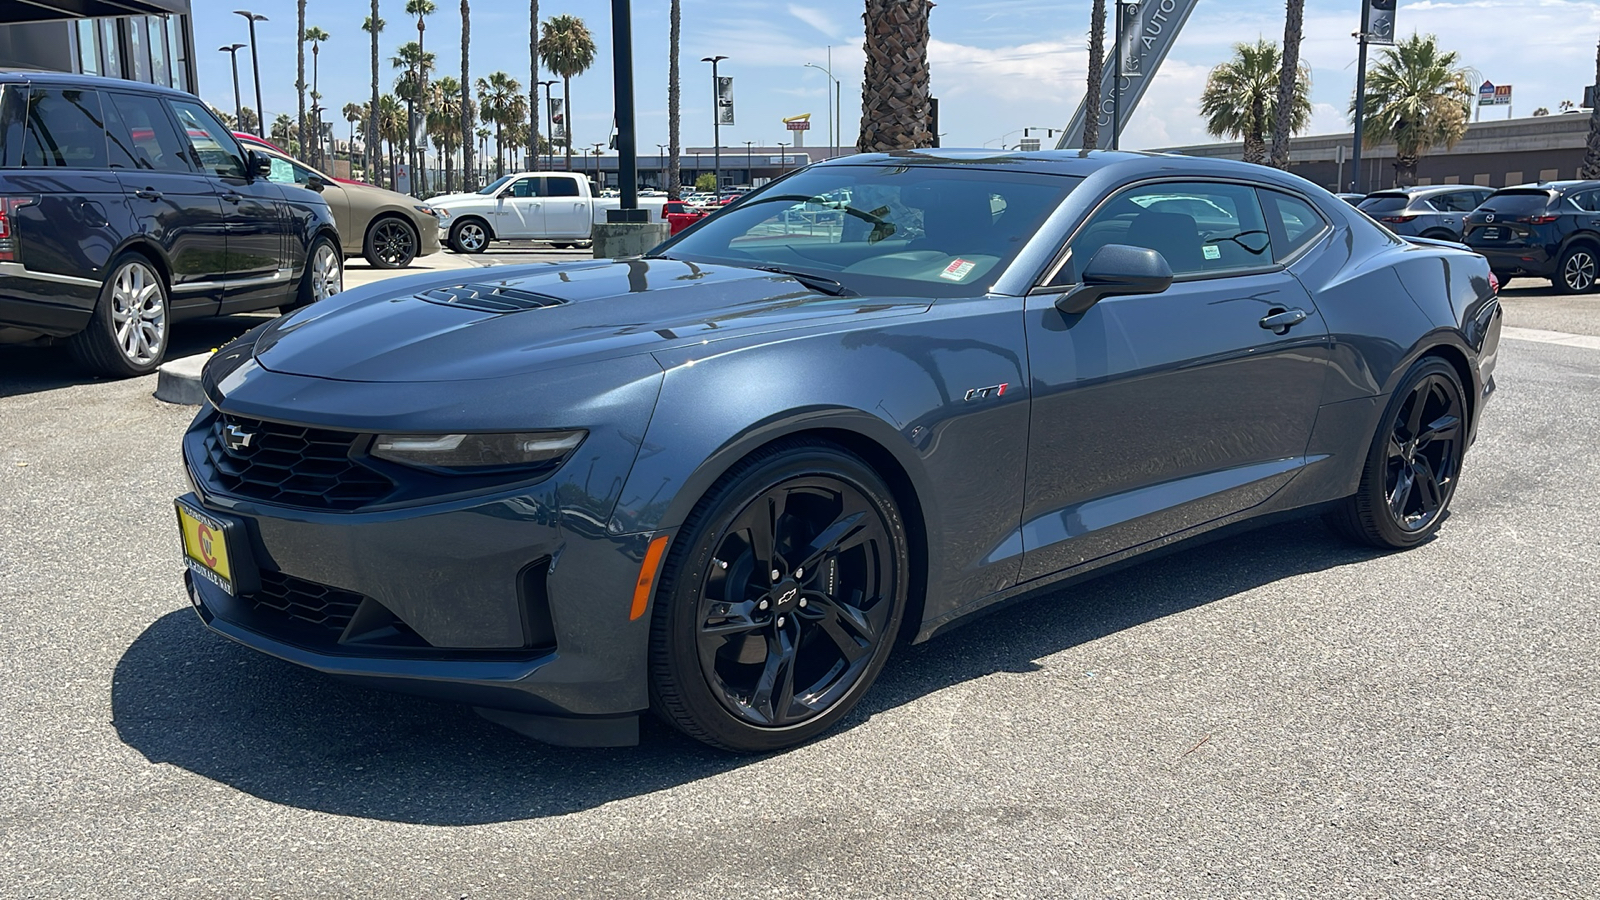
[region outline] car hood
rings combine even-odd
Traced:
[[[788,276],[743,268],[660,259],[637,259],[512,267],[395,280],[337,295],[274,322],[255,342],[255,360],[265,369],[281,373],[350,381],[399,382],[472,380],[514,376],[557,366],[715,341],[739,335],[799,327],[835,319],[906,315],[927,310],[929,300],[834,297],[811,290]]]
[[[480,201],[489,201],[495,199],[493,195],[485,195],[473,192],[441,195],[428,198],[422,202],[426,205],[433,207],[443,206],[447,207],[451,204]]]

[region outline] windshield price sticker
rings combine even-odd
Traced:
[[[1214,245],[1208,245],[1203,247],[1203,257],[1207,260],[1217,260],[1221,258],[1221,249]]]
[[[944,279],[954,281],[963,281],[973,270],[976,266],[975,262],[957,258],[947,266],[939,276]]]

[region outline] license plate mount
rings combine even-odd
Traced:
[[[182,552],[187,567],[194,577],[204,579],[231,597],[257,589],[258,579],[247,548],[242,523],[225,517],[220,517],[201,508],[184,496],[174,501],[180,531]]]

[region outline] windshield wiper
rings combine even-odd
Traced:
[[[794,279],[807,287],[832,296],[856,296],[855,292],[846,287],[839,282],[822,276],[772,265],[757,265],[750,267],[760,270],[784,275]]]

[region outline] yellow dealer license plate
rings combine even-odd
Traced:
[[[234,592],[233,572],[223,524],[200,510],[178,499],[176,506],[186,561],[190,570],[198,577],[205,578],[231,596]]]

